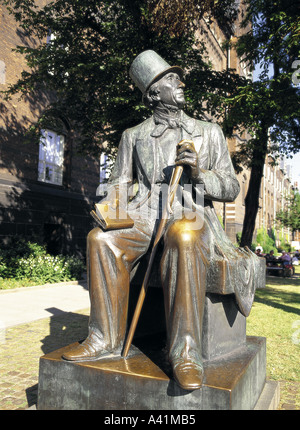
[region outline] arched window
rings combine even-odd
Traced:
[[[38,177],[39,181],[45,182],[57,185],[62,185],[63,181],[64,153],[65,139],[64,135],[60,134],[48,129],[44,129],[46,130],[42,130],[42,134],[40,139],[39,150]]]

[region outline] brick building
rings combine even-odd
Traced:
[[[76,139],[71,127],[64,118],[54,126],[49,124],[49,129],[45,130],[43,144],[29,143],[25,137],[25,130],[30,123],[36,120],[41,112],[46,108],[49,101],[47,94],[41,94],[38,99],[27,98],[19,101],[19,96],[15,96],[9,101],[0,100],[0,240],[5,241],[16,235],[31,239],[39,238],[45,241],[51,253],[68,252],[84,255],[87,232],[92,228],[92,220],[89,214],[93,200],[96,198],[96,190],[99,183],[99,160],[76,155]],[[13,17],[9,15],[4,6],[0,6],[0,90],[4,90],[17,81],[26,66],[24,57],[12,51],[17,45],[34,46],[37,42],[28,37],[17,27]]]
[[[283,157],[278,164],[274,165],[273,164],[274,159],[270,156],[268,156],[264,168],[264,174],[261,186],[260,195],[259,211],[257,217],[257,224],[258,228],[264,228],[270,234],[275,232],[276,242],[276,246],[280,246],[280,239],[290,243],[294,240],[297,240],[292,237],[292,231],[288,228],[279,228],[276,224],[276,213],[281,210],[286,210],[287,206],[287,199],[290,195],[295,185],[292,182],[292,176],[291,167]]]

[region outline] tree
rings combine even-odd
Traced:
[[[56,95],[31,132],[38,138],[39,131],[57,118],[65,118],[81,139],[76,147],[80,152],[98,155],[103,142],[107,143],[106,151],[109,152],[118,145],[122,131],[126,128],[135,125],[147,117],[147,109],[142,105],[140,91],[135,89],[129,77],[128,71],[131,63],[137,54],[146,49],[153,49],[170,62],[183,66],[188,72],[186,77],[188,110],[200,117],[215,104],[215,92],[218,87],[223,93],[231,84],[230,73],[215,73],[203,59],[204,45],[195,40],[193,22],[188,12],[193,12],[198,19],[207,12],[219,19],[228,27],[234,14],[234,0],[226,0],[222,8],[217,1],[193,1],[195,8],[188,9],[182,6],[184,2],[178,2],[151,0],[106,0],[102,1],[74,0],[62,0],[50,1],[43,7],[37,7],[35,0],[3,0],[26,35],[41,39],[42,43],[37,47],[20,46],[15,50],[25,55],[30,70],[23,72],[20,80],[5,93],[8,97],[15,93],[37,95],[42,91],[50,92]],[[44,43],[47,37],[50,31],[52,36],[50,43]],[[164,25],[167,18],[170,24],[167,31]],[[223,13],[227,7],[228,17]]]
[[[241,246],[251,245],[259,203],[259,193],[265,160],[268,153],[281,153],[292,154],[300,150],[300,108],[299,89],[293,83],[293,75],[295,71],[292,66],[295,60],[300,57],[299,51],[300,41],[300,22],[298,14],[298,2],[291,0],[281,0],[273,2],[266,0],[245,0],[246,10],[242,25],[247,31],[239,37],[234,45],[238,54],[253,69],[256,65],[260,67],[259,77],[257,81],[248,81],[223,101],[228,111],[223,125],[229,134],[238,129],[248,130],[252,136],[247,143],[243,143],[238,149],[234,157],[236,164],[245,166],[251,169],[250,181],[245,201],[245,214],[241,242]]]
[[[276,220],[280,227],[287,227],[291,229],[293,233],[293,238],[295,232],[300,229],[300,194],[297,190],[293,190],[290,196],[286,197],[286,203],[285,208],[277,212],[276,216]]]
[[[231,27],[236,19],[237,17],[237,6],[235,1],[229,0],[222,0],[222,3],[218,0],[187,0],[183,1],[165,0],[148,0],[147,3],[149,7],[149,20],[154,31],[159,35],[165,33],[169,33],[178,37],[181,36],[188,31],[197,29],[199,19],[205,14],[210,21],[213,17],[218,23],[224,30],[231,32]]]

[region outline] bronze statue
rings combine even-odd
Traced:
[[[153,109],[153,115],[145,121],[123,133],[113,171],[109,180],[107,194],[103,203],[116,208],[124,194],[120,189],[130,187],[135,181],[139,184],[137,194],[127,203],[126,211],[135,224],[131,227],[104,231],[98,226],[90,232],[87,239],[87,265],[91,307],[88,338],[81,344],[64,354],[64,359],[74,361],[96,360],[110,353],[120,354],[124,345],[126,330],[128,301],[131,273],[137,263],[147,252],[155,235],[161,214],[162,198],[161,187],[170,182],[174,166],[184,166],[179,186],[182,199],[176,197],[169,211],[163,238],[163,253],[160,266],[165,305],[169,360],[171,364],[174,378],[181,387],[188,390],[200,388],[203,380],[203,368],[201,350],[202,324],[205,293],[234,294],[240,312],[247,317],[251,308],[255,290],[260,282],[256,256],[248,249],[236,248],[226,236],[214,210],[213,201],[230,202],[235,200],[239,192],[239,186],[221,128],[217,124],[192,119],[182,111],[185,101],[182,69],[176,66],[172,67],[152,50],[141,53],[133,62],[130,71],[130,76],[143,94],[144,103]],[[197,223],[191,213],[198,216]]]

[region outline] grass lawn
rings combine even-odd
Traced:
[[[39,285],[43,285],[43,282],[33,281],[29,279],[27,279],[17,280],[12,278],[10,279],[1,279],[0,277],[0,290],[4,290],[20,288],[34,286]],[[67,281],[60,281],[63,282],[71,282],[71,280]]]
[[[289,381],[285,386],[286,393],[281,393],[284,402],[284,397],[289,395],[289,386],[295,387],[296,382],[300,388],[300,362],[299,358],[300,354],[300,267],[296,267],[296,272],[293,277],[287,278],[272,276],[268,276],[266,282],[266,289],[256,290],[255,300],[250,315],[247,320],[247,335],[262,336],[267,338],[267,378],[272,380],[283,381]],[[295,393],[296,398],[296,407],[300,410],[300,392]]]
[[[0,290],[3,290],[12,289],[25,287],[37,285],[37,282],[26,279],[21,280],[9,279],[1,279],[0,277]]]

